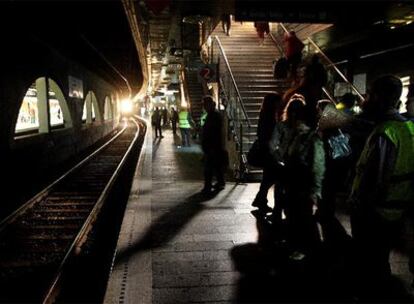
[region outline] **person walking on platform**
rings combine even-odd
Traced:
[[[227,152],[225,149],[223,131],[223,123],[221,115],[216,109],[216,104],[211,96],[203,96],[203,106],[207,113],[207,116],[202,131],[202,139],[201,143],[204,154],[204,186],[202,193],[207,194],[211,193],[212,189],[218,191],[224,189],[225,185],[224,175],[224,171],[228,164],[228,157]],[[213,175],[215,175],[217,182],[214,186],[212,183]]]
[[[151,119],[152,121],[152,123],[155,128],[155,137],[157,138],[159,133],[159,137],[162,138],[163,138],[162,134],[161,123],[161,119],[162,117],[160,111],[158,107],[157,106],[153,114]]]
[[[182,146],[185,147],[189,147],[190,145],[190,131],[192,127],[193,123],[191,116],[187,109],[187,107],[182,107],[181,110],[178,115],[179,121],[179,127],[181,132]]]
[[[269,148],[269,143],[274,129],[278,120],[278,116],[280,108],[282,105],[282,99],[280,95],[276,93],[270,93],[264,97],[259,116],[259,119],[257,131],[257,136],[260,149],[262,152],[264,160],[263,174],[259,190],[252,204],[253,207],[257,207],[261,213],[265,214],[272,210],[267,204],[267,195],[269,190],[275,182],[275,175],[277,170],[270,159]]]
[[[173,106],[171,109],[171,121],[173,133],[175,136],[177,133],[177,123],[179,119],[179,117],[178,113]]]
[[[374,121],[375,127],[367,139],[363,150],[356,167],[356,174],[353,182],[350,201],[352,207],[351,218],[351,224],[352,234],[357,247],[357,271],[361,271],[362,282],[369,280],[373,282],[386,283],[390,277],[391,273],[389,261],[389,254],[399,236],[404,214],[414,206],[414,123],[398,113],[397,109],[402,90],[402,82],[396,77],[388,75],[376,79],[371,86],[368,99],[363,105],[363,112]]]

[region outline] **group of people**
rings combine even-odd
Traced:
[[[169,115],[168,110],[164,107],[161,109],[157,106],[152,114],[151,119],[152,126],[155,128],[155,137],[163,138],[162,131],[162,127],[167,125],[169,122]],[[174,109],[172,109],[171,115],[171,119],[174,119]]]
[[[204,163],[204,186],[201,192],[206,195],[210,194],[214,191],[219,191],[225,188],[225,184],[224,173],[228,164],[228,156],[225,145],[223,130],[223,121],[221,115],[216,108],[216,103],[211,95],[207,95],[202,98],[203,108],[204,110],[200,118],[199,130],[202,148],[204,155],[203,159]],[[186,107],[182,107],[179,112],[172,108],[170,117],[173,134],[176,135],[177,123],[181,133],[182,147],[190,147],[191,130],[195,128],[196,124],[192,118],[190,113]],[[152,116],[152,123],[154,127],[156,136],[163,138],[161,128],[161,111],[157,106]],[[213,178],[217,180],[213,185]]]
[[[338,111],[330,100],[323,99],[322,88],[326,81],[326,74],[319,64],[310,64],[300,85],[288,91],[284,96],[274,93],[265,96],[260,114],[257,134],[262,158],[264,159],[262,183],[252,205],[257,208],[253,213],[285,231],[283,237],[291,250],[291,259],[300,260],[313,253],[322,242],[317,223],[321,226],[323,241],[334,245],[354,244],[358,251],[359,270],[371,278],[381,279],[391,275],[389,260],[390,251],[398,238],[405,216],[414,210],[414,90],[412,84],[407,97],[407,113],[398,113],[403,86],[399,78],[389,75],[379,77],[372,83],[367,99],[361,103],[362,113],[357,115],[345,110],[341,116],[342,125],[336,125],[337,120],[320,126],[321,119],[330,107],[331,114]],[[335,206],[338,192],[347,193],[351,211],[352,239],[335,216]],[[341,136],[348,153],[337,155],[333,152],[337,138]],[[274,208],[269,208],[267,199],[268,190],[274,185]],[[350,96],[345,96],[344,104],[349,103]]]

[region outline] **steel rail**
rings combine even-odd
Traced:
[[[0,222],[0,234],[3,232],[5,227],[14,222],[18,216],[22,214],[36,203],[43,199],[54,186],[74,172],[80,168],[87,162],[108,146],[122,134],[127,128],[127,123],[118,133],[107,142],[85,158],[69,170],[62,175],[48,186],[35,195],[24,204]]]
[[[43,303],[52,303],[54,299],[55,291],[56,288],[66,265],[69,260],[76,251],[75,250],[79,249],[88,233],[92,227],[93,222],[96,220],[97,216],[109,194],[114,184],[125,164],[137,140],[141,134],[140,131],[141,129],[138,124],[135,120],[131,119],[137,127],[137,131],[127,150],[124,155],[111,177],[98,199],[88,217],[72,243],[61,263],[55,276],[54,280],[48,290],[43,300]]]

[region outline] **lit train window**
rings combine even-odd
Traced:
[[[34,82],[27,91],[23,100],[20,108],[16,125],[15,132],[20,132],[22,131],[38,129],[39,125],[39,118],[38,103],[37,94],[36,83]]]
[[[111,98],[107,96],[105,97],[104,112],[104,118],[105,120],[109,120],[113,118],[113,112]]]
[[[64,125],[65,123],[63,112],[61,105],[62,104],[67,102],[64,99],[63,94],[60,89],[54,81],[50,79],[48,79],[48,85],[49,89],[48,96],[49,104],[50,118],[50,122],[51,126],[53,126]]]
[[[401,104],[399,110],[400,113],[405,113],[406,111],[406,105],[408,89],[410,82],[410,77],[408,76],[404,76],[406,77],[401,77],[400,80],[401,80],[403,84],[403,88],[402,93],[400,100],[401,100]]]
[[[86,103],[87,105],[86,100],[83,107],[82,117],[82,121],[85,122],[86,122],[87,116],[87,107]]]
[[[100,121],[101,119],[96,96],[92,91],[89,91],[87,95],[86,95],[82,116],[82,121],[85,123],[91,123],[95,121],[95,120]]]
[[[22,102],[19,112],[15,128],[15,133],[30,132],[38,132],[42,133],[49,132],[51,127],[61,126],[66,127],[72,127],[72,122],[69,110],[63,93],[55,81],[45,77],[40,77],[28,88]],[[45,93],[48,87],[48,94]]]

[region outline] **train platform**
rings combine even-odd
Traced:
[[[316,256],[299,262],[290,259],[286,244],[275,237],[275,230],[265,222],[253,216],[251,204],[259,188],[259,183],[245,183],[227,182],[225,189],[210,196],[200,194],[203,184],[201,150],[197,144],[184,148],[180,147],[180,137],[172,135],[171,130],[165,130],[162,139],[154,138],[150,131],[147,135],[136,171],[118,242],[116,254],[105,297],[104,303],[211,303],[304,302],[357,302],[366,300],[404,302],[412,300],[411,276],[407,268],[408,257],[395,251],[392,256],[393,282],[387,282],[387,287],[353,284],[359,279],[353,276],[348,258],[351,245],[346,244],[337,248],[321,248]],[[348,215],[339,213],[339,219],[349,232]],[[273,196],[270,190],[269,199]]]

